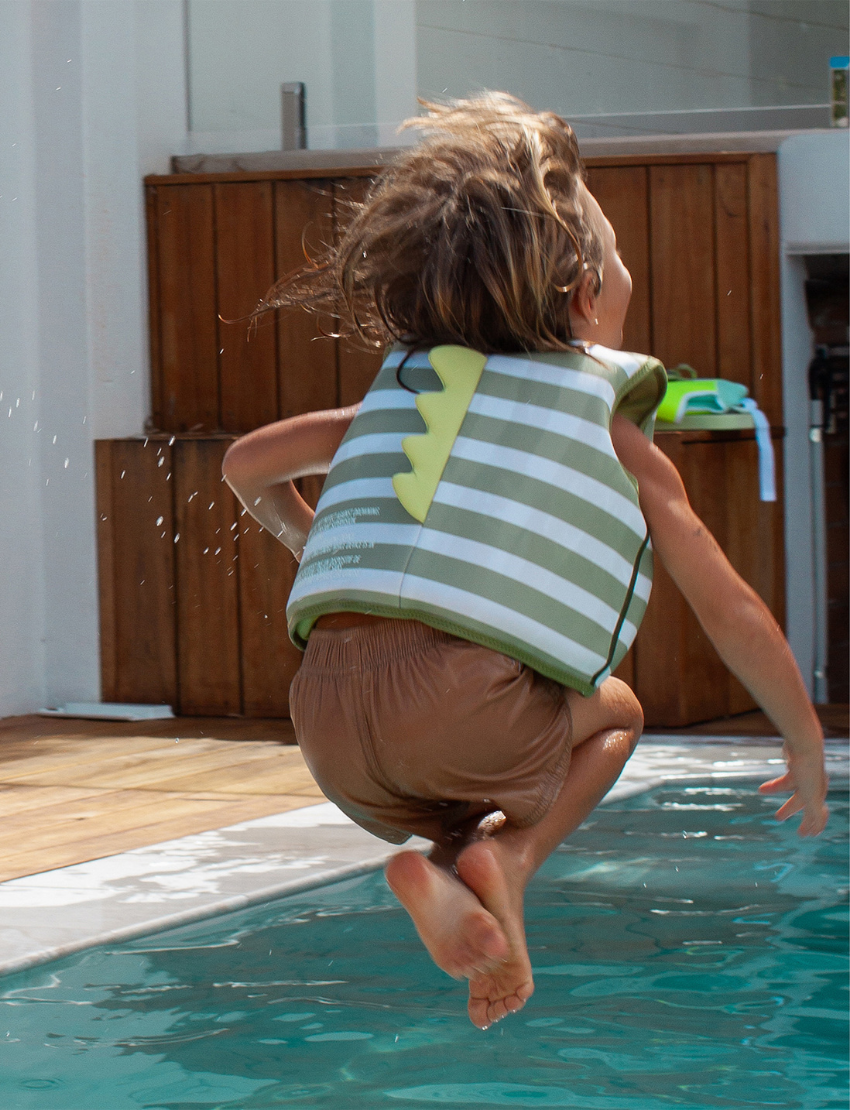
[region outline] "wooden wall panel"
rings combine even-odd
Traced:
[[[182,185],[156,189],[156,223],[158,239],[158,284],[160,316],[161,385],[159,399],[160,409],[153,413],[154,425],[169,431],[212,430],[219,424],[218,340],[215,268],[213,186]]]
[[[306,412],[334,408],[338,403],[336,340],[326,337],[335,330],[335,320],[320,319],[300,309],[278,311],[279,417],[286,418]],[[316,181],[279,181],[275,183],[275,277],[282,277],[304,265],[307,260],[317,258],[333,240],[333,182],[321,179]]]
[[[681,472],[693,509],[715,536],[735,569],[758,592],[781,625],[784,621],[784,579],[781,450],[781,432],[773,438],[777,461],[778,502],[771,503],[759,501],[757,448],[754,440],[731,437],[727,439],[693,438],[676,434],[661,434],[656,441]],[[752,698],[724,666],[677,588],[656,559],[653,593],[634,648],[634,688],[643,705],[647,724],[674,727],[748,711],[756,706]]]
[[[102,688],[103,700],[177,705],[173,519],[171,475],[171,448],[163,441],[100,441],[96,445]]]
[[[230,439],[179,440],[174,446],[176,587],[178,596],[177,651],[181,713],[189,715],[226,715],[241,712],[241,681],[238,637],[239,599],[236,559],[236,534],[238,526],[238,502],[221,479],[221,462]]]
[[[776,158],[774,154],[752,154],[749,160],[748,198],[749,202],[749,245],[750,267],[753,394],[774,428],[783,425],[781,351],[781,325],[779,291],[779,227]]]
[[[216,236],[215,252],[219,327],[220,409],[217,426],[234,432],[245,432],[277,419],[278,393],[275,321],[273,313],[263,317],[251,326],[246,318],[266,293],[275,277],[272,182],[246,182],[214,185]]]
[[[359,402],[368,390],[381,366],[384,351],[367,348],[364,341],[356,337],[339,341],[337,355],[338,359],[339,403],[343,407]],[[372,183],[370,179],[353,179],[336,184],[334,210],[335,234],[338,239],[353,214],[352,206],[361,203]]]
[[[146,187],[145,192],[148,298],[148,320],[151,400],[151,421],[157,427],[162,419],[164,386],[162,356],[162,311],[159,280],[160,260],[158,210],[158,191],[156,187]]]
[[[284,717],[289,715],[288,687],[301,661],[301,653],[289,640],[286,621],[286,604],[298,565],[286,548],[247,515],[240,518],[238,554],[240,597],[240,641],[243,684],[243,711],[246,716]]]
[[[704,164],[650,166],[651,243],[652,353],[669,368],[683,362],[694,367],[700,377],[714,377],[716,368],[715,316],[714,202],[712,166]]]
[[[718,376],[744,384],[752,391],[752,380],[750,316],[749,246],[747,230],[748,210],[747,167],[744,163],[718,164],[714,169],[715,185],[714,207],[716,248],[717,361],[716,372]]]
[[[643,353],[652,353],[650,298],[650,273],[648,171],[645,166],[591,167],[588,172],[588,186],[614,228],[621,257],[632,275],[633,287],[632,297],[624,330],[623,349]]]

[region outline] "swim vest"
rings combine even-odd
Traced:
[[[584,344],[569,352],[485,356],[467,348],[448,345],[414,353],[398,347],[389,354],[334,456],[287,606],[290,637],[303,650],[314,622],[323,614],[349,610],[417,620],[510,656],[588,696],[619,663],[634,639],[651,590],[652,556],[648,529],[639,506],[636,483],[617,460],[609,431],[614,412],[621,412],[651,437],[655,410],[667,386],[664,367],[654,358]]]

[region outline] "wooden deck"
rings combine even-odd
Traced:
[[[0,844],[0,881],[79,863],[155,843],[321,802],[325,798],[305,766],[288,719],[188,718],[129,724],[26,716],[0,720],[0,810],[4,835]],[[747,736],[774,735],[775,730],[761,713],[751,713],[670,733],[674,734]],[[822,707],[821,716],[827,736],[847,739],[848,706]]]
[[[171,839],[321,802],[325,799],[306,768],[289,721],[189,718],[129,724],[26,716],[0,720],[0,810],[4,835],[0,844],[0,881],[78,863]]]

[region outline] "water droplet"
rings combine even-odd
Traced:
[[[64,462],[64,467],[66,470],[69,466],[69,462],[70,462],[69,458],[66,458]],[[123,474],[122,472],[122,476],[123,478]]]
[[[36,420],[34,424],[33,431],[36,432],[38,431],[38,421]]]
[[[210,509],[211,511],[215,504],[215,503],[213,500],[209,505],[208,508],[208,512]]]
[[[209,547],[207,547],[203,550],[202,554],[206,555],[209,551],[210,550]]]
[[[20,398],[17,398],[16,401],[15,406],[17,409],[20,405]]]
[[[127,470],[122,470],[121,474],[120,475],[120,479],[122,479],[125,477],[126,471]]]
[[[160,467],[164,464],[164,457],[160,457],[157,462],[157,466]]]
[[[262,499],[262,497],[258,497],[253,501],[254,507],[255,507],[261,503]]]
[[[57,442],[58,435],[54,435],[52,440],[52,444],[55,445]]]
[[[221,547],[219,547],[215,550],[214,554],[217,555],[221,552]]]
[[[159,526],[163,525],[164,518],[163,516],[159,516],[156,521],[156,525]]]
[[[174,541],[175,545],[179,540],[180,536],[179,532],[175,534],[173,543]]]
[[[169,441],[169,446],[173,446],[175,442],[176,436],[172,435]]]

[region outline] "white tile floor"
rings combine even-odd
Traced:
[[[329,802],[162,843],[97,860],[0,883],[0,973],[25,968],[95,944],[110,942],[226,911],[354,873],[377,868],[398,849],[362,831]],[[645,736],[607,800],[625,797],[670,780],[745,777],[758,781],[778,775],[783,764],[778,740],[713,738],[656,738]],[[846,744],[829,743],[827,761],[834,781],[848,775],[848,756]],[[426,842],[411,840],[408,845],[426,848]]]

